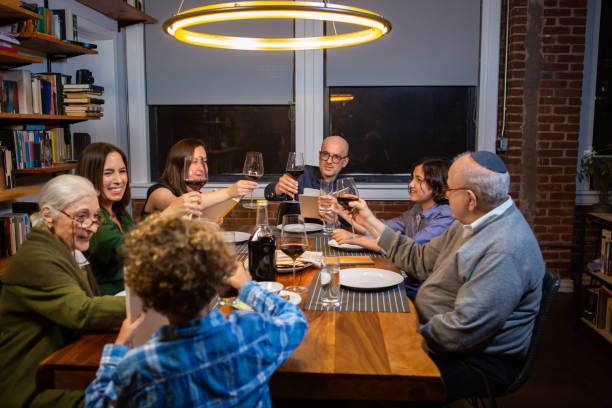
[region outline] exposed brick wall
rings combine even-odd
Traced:
[[[575,185],[577,161],[586,17],[586,0],[510,0],[510,26],[508,64],[507,102],[505,135],[508,139],[508,151],[501,154],[511,172],[511,194],[533,229],[540,243],[553,247],[567,247],[543,250],[546,265],[566,276],[571,274],[572,253],[569,248],[573,241],[575,202]],[[506,1],[502,3],[502,30],[501,35],[499,129],[501,131],[505,37]]]

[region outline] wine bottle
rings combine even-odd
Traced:
[[[257,226],[256,230],[249,240],[248,244],[249,262],[249,271],[253,279],[257,281],[275,281],[276,277],[276,242],[273,233],[268,224],[267,207],[267,200],[257,200],[257,215],[256,222]]]

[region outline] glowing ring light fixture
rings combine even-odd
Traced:
[[[330,97],[330,102],[336,102],[349,101],[354,100],[354,96],[351,94],[331,94]]]
[[[190,9],[173,16],[163,23],[164,32],[180,41],[200,46],[246,50],[300,50],[330,48],[354,45],[375,40],[391,31],[391,23],[380,15],[367,10],[341,5],[317,2],[295,1],[244,1],[219,4]],[[298,19],[348,23],[368,27],[364,30],[341,34],[316,37],[292,38],[261,38],[239,37],[208,34],[185,30],[190,26],[214,22],[257,19]]]

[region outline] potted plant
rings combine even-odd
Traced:
[[[580,170],[578,174],[579,181],[590,180],[591,186],[599,191],[599,203],[593,208],[597,212],[610,212],[612,208],[608,202],[608,197],[609,187],[612,182],[612,156],[606,155],[597,155],[595,151],[585,151],[580,162]]]

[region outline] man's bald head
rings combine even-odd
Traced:
[[[321,147],[321,151],[327,151],[331,153],[331,149],[335,152],[341,152],[341,156],[348,156],[349,150],[349,145],[347,141],[343,137],[334,135],[328,137],[323,140]]]
[[[322,177],[327,181],[333,181],[344,167],[348,164],[349,160],[348,158],[349,148],[348,142],[343,138],[339,136],[329,136],[323,140],[321,147],[319,159],[319,166]],[[328,158],[324,160],[321,156],[328,156]]]

